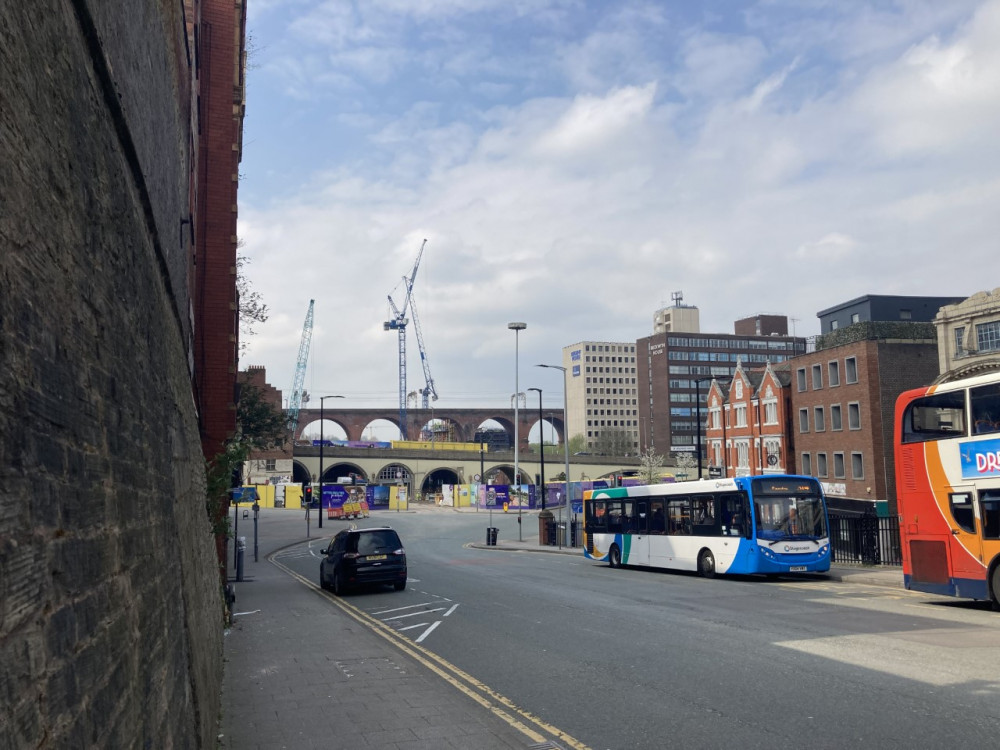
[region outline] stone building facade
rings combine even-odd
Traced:
[[[1000,287],[991,291],[981,291],[960,302],[941,307],[934,320],[937,330],[939,369],[941,377],[952,379],[979,374],[989,370],[1000,369]]]
[[[220,706],[224,604],[211,525],[206,514],[205,460],[202,445],[208,415],[218,409],[231,424],[235,369],[221,362],[203,374],[195,340],[206,327],[225,325],[219,336],[233,349],[234,295],[223,296],[219,315],[206,314],[205,296],[235,283],[232,263],[207,271],[200,285],[194,263],[198,239],[234,234],[232,190],[221,222],[205,215],[197,195],[211,189],[198,178],[216,155],[199,147],[207,84],[197,67],[214,62],[208,40],[229,39],[224,76],[216,65],[215,82],[228,88],[227,117],[231,133],[234,61],[242,62],[238,21],[245,13],[242,2],[127,0],[5,3],[0,31],[0,204],[0,276],[5,282],[0,301],[0,486],[0,747],[214,747]],[[226,145],[226,177],[233,171],[231,138]],[[208,277],[217,270],[227,278],[216,288]]]

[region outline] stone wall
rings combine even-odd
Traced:
[[[188,276],[190,252],[181,221],[189,216],[190,64],[182,3],[151,0],[41,0],[6,4],[0,31],[0,511],[0,747],[212,747],[219,710],[223,600],[204,499],[204,466],[191,386]]]

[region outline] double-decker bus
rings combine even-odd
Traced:
[[[587,558],[608,562],[611,567],[631,565],[700,572],[705,578],[720,574],[781,574],[829,571],[830,565],[830,542],[826,502],[819,482],[811,476],[770,475],[591,490],[584,493],[584,553]]]
[[[912,590],[982,600],[992,599],[995,608],[1000,600],[1000,373],[995,373],[960,379],[902,393],[896,401],[894,434],[897,497],[905,588]]]

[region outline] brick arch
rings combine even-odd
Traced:
[[[511,409],[479,408],[437,408],[433,409],[411,409],[407,411],[408,435],[415,440],[418,427],[433,418],[446,419],[456,425],[456,439],[460,434],[463,441],[470,441],[479,425],[488,420],[494,420],[513,437],[513,413]],[[384,420],[399,428],[399,409],[387,408],[338,408],[330,407],[323,410],[323,417],[333,421],[344,429],[348,440],[359,441],[363,439],[363,430],[373,421]],[[519,410],[519,436],[521,447],[526,448],[528,431],[537,416],[537,411],[526,408]],[[319,419],[321,410],[317,408],[302,408],[293,439],[299,441],[305,426]],[[558,423],[564,440],[563,418],[562,409],[546,409],[546,414],[550,414],[554,426]]]

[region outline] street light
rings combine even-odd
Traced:
[[[320,397],[321,407],[321,425],[320,448],[319,492],[318,521],[318,528],[322,528],[323,524],[322,509],[323,511],[323,483],[324,461],[324,402],[326,398],[345,398],[341,395],[329,395]]]
[[[537,367],[562,370],[564,381],[564,407],[563,424],[564,433],[563,438],[565,454],[565,490],[567,509],[567,520],[571,519],[569,460],[568,428],[567,424],[568,416],[568,372],[566,367],[554,365],[540,364]],[[559,507],[559,525],[562,526],[562,504]]]
[[[514,413],[514,441],[515,463],[515,474],[514,478],[515,488],[518,486],[519,474],[519,422],[518,413],[519,391],[519,367],[518,363],[519,351],[519,331],[526,329],[526,322],[510,322],[507,328],[515,332],[515,387],[514,400],[515,404]],[[520,495],[518,493],[518,521],[519,541],[523,541],[522,536],[522,504]]]
[[[527,391],[536,391],[539,395],[539,416],[540,438],[540,470],[541,492],[541,510],[546,511],[546,497],[544,467],[544,425],[542,407],[542,390],[538,388],[528,387]]]

